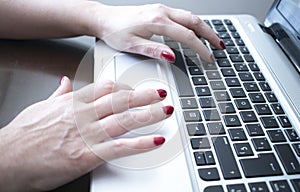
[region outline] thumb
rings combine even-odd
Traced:
[[[64,76],[61,78],[60,85],[52,94],[49,98],[49,99],[52,98],[68,93],[72,91],[72,87],[70,79],[66,76]]]

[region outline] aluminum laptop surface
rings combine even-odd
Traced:
[[[188,65],[188,61],[184,60],[186,71],[174,64],[129,54],[117,52],[108,47],[103,42],[98,41],[95,50],[95,62],[94,77],[95,81],[109,79],[128,84],[137,89],[145,87],[162,88],[167,90],[170,96],[163,102],[175,106],[175,112],[171,118],[160,123],[133,132],[126,135],[128,137],[147,134],[158,133],[165,135],[167,140],[163,147],[148,153],[118,159],[101,166],[92,172],[91,191],[198,191],[298,191],[300,186],[299,157],[300,143],[300,80],[297,67],[282,49],[258,22],[254,17],[247,15],[202,15],[200,17],[216,27],[221,20],[228,30],[231,26],[227,21],[232,23],[247,48],[237,52],[248,51],[252,56],[243,56],[243,60],[249,60],[246,71],[242,61],[235,62],[236,57],[228,54],[229,50],[225,50],[232,66],[223,67],[226,63],[207,64],[196,56],[198,65]],[[235,77],[239,78],[240,84],[250,86],[242,89],[250,92],[241,97],[233,94],[230,90],[238,90],[234,83]],[[198,80],[197,84],[192,86],[193,95],[185,94],[178,85],[183,82],[196,83],[192,80]],[[236,169],[227,170],[221,166],[231,159],[236,159]],[[253,170],[265,163],[266,166],[260,168],[265,170],[272,175],[258,175]],[[261,135],[250,131],[250,127],[258,124],[263,127]],[[210,126],[215,124],[220,121],[224,127],[223,134],[221,129],[215,132]],[[273,99],[275,95],[285,114],[276,112],[276,106]],[[184,57],[192,52],[184,50],[184,45],[179,45],[179,55]],[[268,89],[268,92],[251,91],[252,81],[258,84],[258,90]],[[192,135],[188,126],[192,127],[203,123],[204,133],[197,132],[203,127],[198,126]],[[156,36],[154,40],[173,45],[167,38]],[[215,106],[205,106],[202,102],[211,98],[215,101]],[[209,47],[214,53],[218,61],[223,61],[223,55]],[[229,109],[230,103],[234,104],[234,112],[223,111],[222,105]],[[209,80],[206,86],[199,85],[202,76]],[[242,108],[246,100],[254,101],[246,110]],[[217,100],[219,96],[226,92],[230,93],[228,98]],[[287,160],[284,155],[286,151],[293,153],[292,158]],[[189,75],[196,73],[199,65],[203,74],[198,74],[194,77]],[[211,89],[211,95],[201,95],[207,93],[205,87]],[[194,100],[198,108],[188,107]],[[245,155],[248,146],[251,150],[252,154]],[[240,124],[232,124],[237,119],[233,118],[238,116]],[[276,121],[276,126],[264,125]],[[230,74],[233,70],[237,76],[225,76]],[[244,133],[247,137],[242,139],[239,133]],[[270,108],[270,112],[265,115],[265,108]],[[250,72],[253,76],[252,80],[247,79]],[[214,156],[214,161],[211,165],[210,156]],[[195,111],[199,111],[200,119]],[[229,150],[224,152],[217,149]],[[279,2],[272,9],[276,9]],[[258,117],[252,119],[253,114]],[[271,160],[264,160],[271,156]],[[185,89],[186,93],[191,90]]]

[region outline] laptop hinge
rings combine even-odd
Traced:
[[[270,26],[271,27],[266,27],[262,25],[260,25],[260,26],[265,33],[267,33],[272,36],[274,40],[278,43],[281,48],[288,57],[293,64],[294,66],[297,70],[300,75],[300,54],[299,56],[300,49],[297,45],[293,40],[293,37],[289,35],[283,27],[278,23],[275,23]]]

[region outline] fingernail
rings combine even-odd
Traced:
[[[170,62],[175,62],[175,56],[171,53],[167,51],[162,51],[161,56],[161,58],[166,60]]]
[[[171,115],[173,113],[174,109],[172,106],[167,106],[163,107],[163,109],[166,115]]]
[[[166,91],[162,89],[158,89],[157,91],[159,95],[161,98],[165,98],[167,96],[167,92]]]
[[[158,146],[163,144],[165,142],[165,138],[163,137],[154,137],[153,139],[153,143]]]
[[[65,78],[65,76],[62,76],[60,80],[60,84],[61,86]]]
[[[212,62],[215,62],[215,58],[213,54],[211,54],[210,58]]]
[[[226,47],[223,41],[221,39],[220,42],[220,46],[224,49],[226,49]]]

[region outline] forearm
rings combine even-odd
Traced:
[[[93,35],[93,28],[96,21],[94,21],[94,15],[96,11],[100,11],[106,6],[94,1],[80,0],[3,0],[0,5],[0,38],[49,38],[66,37],[82,35]]]

